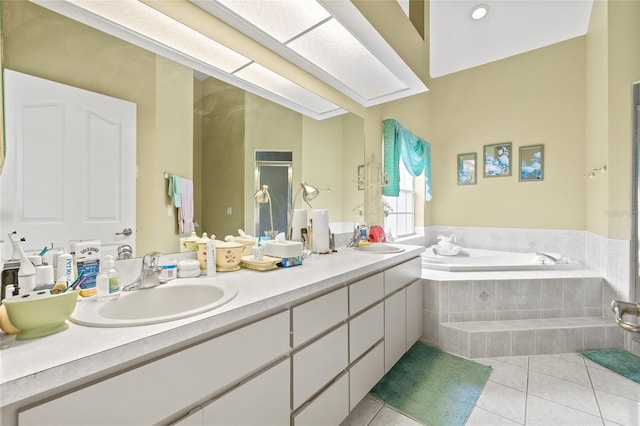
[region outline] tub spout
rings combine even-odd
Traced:
[[[626,314],[638,317],[640,317],[640,303],[637,304],[619,301],[612,301],[611,308],[615,315],[615,319],[617,324],[622,328],[628,331],[636,333],[640,333],[640,324],[637,324],[626,321],[624,321],[622,317]]]
[[[561,264],[568,263],[568,259],[564,256],[555,256],[548,253],[537,252],[536,255],[542,258],[542,262],[540,263],[545,263],[544,260],[545,259],[549,260],[551,264]]]

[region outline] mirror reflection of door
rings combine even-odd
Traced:
[[[135,252],[136,148],[136,105],[130,102],[6,69],[4,73],[5,104],[6,160],[5,169],[1,179],[0,239],[8,232],[15,231],[27,240],[23,246],[25,250],[40,250],[44,247],[66,248],[69,240],[101,240],[101,254],[116,255],[117,247],[126,243]]]
[[[288,214],[291,203],[292,177],[292,151],[255,151],[255,187],[254,192],[260,189],[264,185],[268,185],[271,202],[271,209],[273,216],[273,226],[275,231],[286,233]],[[255,223],[254,228],[255,236],[266,236],[265,231],[271,231],[270,207],[268,203],[262,204],[255,202]]]

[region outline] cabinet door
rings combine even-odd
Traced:
[[[323,426],[338,425],[349,415],[349,376],[345,374],[320,394],[307,406],[294,416],[293,421],[294,426]]]
[[[349,371],[350,377],[350,410],[353,410],[358,403],[362,400],[371,389],[384,375],[384,344],[380,343],[355,364],[351,366]]]
[[[406,292],[404,289],[385,299],[385,335],[384,339],[385,347],[385,374],[389,371],[394,364],[402,357],[406,350]]]
[[[420,279],[411,284],[406,290],[407,320],[407,334],[406,338],[407,350],[421,337],[422,333],[422,280]]]
[[[197,408],[189,413],[189,414],[176,422],[171,424],[171,426],[203,426],[203,414],[201,408]]]
[[[344,325],[293,355],[293,408],[296,409],[338,375],[348,366],[348,335],[347,324]]]
[[[349,321],[349,363],[353,362],[370,348],[384,336],[384,314],[383,303],[381,302]]]
[[[288,425],[290,420],[290,363],[287,359],[217,399],[203,408],[203,425],[222,425],[229,426],[236,425],[241,426],[250,425],[254,426],[271,425]]]

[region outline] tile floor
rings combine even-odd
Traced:
[[[613,426],[617,425],[640,426],[640,385],[610,371],[578,354],[566,354],[473,359],[476,361],[493,367],[492,373],[466,424],[468,426],[535,425],[546,426],[590,425]],[[366,396],[341,426],[418,426],[422,424],[385,405],[372,397]]]

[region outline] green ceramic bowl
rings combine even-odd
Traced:
[[[1,303],[5,305],[10,322],[21,331],[16,337],[17,340],[25,340],[53,334],[67,329],[69,326],[66,322],[75,308],[78,296],[79,290],[70,291],[58,294],[50,294],[49,290],[41,290],[7,298]]]

